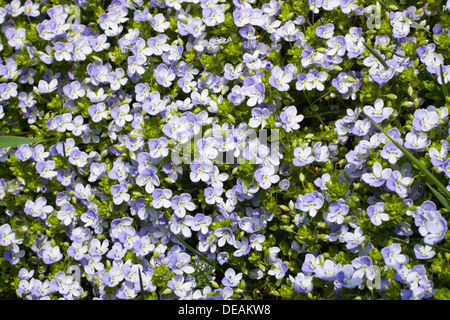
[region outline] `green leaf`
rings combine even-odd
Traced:
[[[396,145],[404,154],[407,158],[419,168],[421,172],[425,174],[430,180],[440,191],[444,195],[450,200],[450,193],[442,183],[416,158],[404,147],[399,143],[391,136],[387,132],[381,125],[376,122],[363,111],[362,110],[362,114],[372,122],[376,128],[384,133],[386,137]]]
[[[172,235],[179,241],[189,250],[193,253],[195,254],[207,263],[218,270],[223,273],[224,271],[215,263],[202,254],[191,246],[179,236],[171,231],[170,229],[161,226],[158,228],[160,228],[168,232]]]
[[[389,70],[389,67],[385,61],[377,51],[371,46],[365,42],[363,41],[364,46],[377,58],[386,70]]]
[[[32,138],[17,136],[9,136],[3,135],[5,136],[0,136],[0,148],[11,147],[15,147],[19,145],[26,144],[30,144],[42,141],[39,139]]]
[[[142,278],[141,271],[142,270],[138,269],[139,275],[138,273],[139,278],[140,292],[140,296],[141,300],[145,300],[143,288],[143,283]]]
[[[450,204],[448,200],[440,194],[437,190],[427,183],[426,183],[428,187],[432,192],[434,195],[442,204],[448,211],[449,213],[450,211]]]
[[[430,31],[426,28],[420,24],[415,21],[412,21],[411,26],[412,27],[416,29],[422,30],[428,33],[430,33]]]
[[[444,103],[446,100],[447,95],[448,97],[448,92],[446,82],[445,84],[444,78],[443,67],[441,63],[440,68],[440,73],[442,86],[443,90],[444,98]]]

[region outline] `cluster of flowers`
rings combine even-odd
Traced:
[[[0,149],[0,205],[4,211],[0,226],[2,296],[29,299],[132,299],[140,296],[151,299],[256,299],[274,295],[289,299],[346,298],[355,296],[412,299],[445,297],[450,271],[448,264],[448,212],[428,189],[420,171],[393,141],[374,125],[384,126],[391,138],[415,154],[450,189],[449,102],[441,97],[450,76],[443,46],[449,47],[450,26],[445,25],[450,4],[435,1],[404,8],[390,5],[383,16],[378,5],[356,0],[259,1],[255,0],[152,0],[72,1],[14,0],[7,3],[0,0],[1,53],[0,68],[0,118],[3,134],[12,135],[29,131],[39,142]],[[379,35],[367,25],[374,19],[380,19]]]

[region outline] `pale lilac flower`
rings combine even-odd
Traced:
[[[360,227],[356,227],[353,233],[348,231],[344,235],[344,240],[346,243],[346,248],[349,249],[353,249],[359,246],[365,239],[365,237]]]
[[[329,206],[328,212],[324,212],[324,218],[329,222],[333,223],[342,224],[343,223],[345,218],[349,211],[349,207],[348,206],[344,200],[337,200],[339,201],[332,202]]]
[[[430,259],[435,256],[436,253],[435,252],[431,246],[427,245],[424,246],[419,244],[415,244],[414,247],[414,252],[417,259],[422,259],[420,260],[426,259]]]
[[[316,35],[321,38],[328,39],[332,38],[333,36],[335,27],[334,24],[330,23],[329,23],[322,26],[318,26],[316,29]]]
[[[152,194],[153,198],[152,205],[153,208],[158,209],[162,207],[167,208],[171,207],[171,202],[170,200],[172,196],[172,190],[170,189],[160,189],[158,188],[153,190]]]
[[[429,111],[426,109],[417,109],[414,113],[414,118],[413,116],[412,124],[416,130],[421,131],[425,131],[425,132],[430,130],[436,126],[439,120],[439,117],[435,111]]]
[[[195,210],[195,205],[191,200],[192,198],[190,194],[186,193],[182,193],[181,195],[176,195],[172,197],[171,202],[171,207],[174,211],[174,212],[178,217],[182,218],[186,215],[186,210],[191,211]]]
[[[366,211],[372,223],[376,226],[377,226],[381,225],[382,221],[386,221],[390,220],[389,215],[385,213],[384,214],[385,209],[385,205],[384,202],[377,202],[377,203],[368,207]]]
[[[293,76],[290,72],[285,73],[279,66],[275,66],[271,71],[271,75],[269,79],[269,82],[272,86],[280,91],[287,91],[289,88],[289,84],[292,80]]]
[[[381,254],[387,266],[392,267],[395,269],[399,269],[400,267],[408,262],[408,256],[405,255],[400,253],[401,251],[401,247],[398,243],[394,243],[389,246],[382,249],[381,250]]]
[[[297,115],[297,108],[294,106],[289,106],[284,108],[282,112],[280,114],[280,120],[282,123],[283,128],[286,132],[290,132],[294,130],[298,130],[300,127],[299,122],[301,122],[304,118],[305,117],[301,114]]]
[[[222,278],[222,284],[225,286],[229,287],[233,287],[237,286],[242,278],[242,273],[235,274],[237,273],[231,268],[230,268],[225,271],[224,278]]]
[[[383,185],[387,179],[391,176],[392,170],[391,168],[385,168],[384,170],[379,162],[375,162],[372,168],[372,172],[362,174],[361,178],[368,184],[373,187],[379,187]]]
[[[304,212],[308,212],[311,217],[314,217],[317,213],[318,210],[323,207],[324,202],[324,198],[322,194],[315,190],[311,193],[308,193],[304,195],[298,195],[297,199],[295,203],[295,208],[300,210]]]
[[[298,273],[294,279],[291,275],[289,275],[289,279],[294,285],[294,290],[297,292],[304,293],[308,293],[312,291],[313,289],[313,285],[312,280],[313,282],[313,276],[306,275],[302,272]]]
[[[128,193],[128,188],[127,184],[123,183],[120,184],[114,185],[113,185],[110,190],[112,197],[113,195],[113,200],[114,204],[118,205],[122,203],[123,202],[127,202],[130,200],[130,196]]]
[[[273,165],[269,164],[270,165],[265,165],[262,167],[256,170],[254,174],[255,180],[257,183],[258,181],[259,186],[264,189],[268,189],[271,185],[271,184],[276,183],[280,180],[279,176],[275,173],[275,169]]]
[[[389,117],[393,112],[393,108],[389,107],[384,108],[384,103],[382,99],[379,98],[374,101],[374,106],[369,106],[371,105],[364,106],[363,111],[376,122],[380,123],[384,120],[389,118]]]

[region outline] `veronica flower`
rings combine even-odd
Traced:
[[[272,86],[280,91],[287,91],[289,88],[289,84],[292,80],[293,76],[290,72],[286,73],[278,66],[275,66],[271,71],[271,75],[269,79],[269,84],[273,85]]]
[[[420,260],[426,259],[430,259],[435,256],[436,253],[435,252],[431,246],[427,245],[424,246],[419,244],[415,244],[414,247],[414,252],[417,259],[422,259]]]
[[[89,210],[82,214],[80,218],[81,221],[85,223],[84,226],[84,227],[88,227],[90,226],[94,227],[97,225],[98,221],[99,220],[97,215],[94,210],[90,209]]]
[[[389,141],[383,148],[380,154],[381,157],[389,161],[389,163],[393,164],[397,162],[397,160],[403,156],[403,152],[391,141]],[[395,139],[401,144],[402,144],[402,140],[399,138]]]
[[[70,151],[68,159],[70,163],[78,167],[82,168],[86,166],[88,159],[88,155],[86,152],[82,151],[79,150],[77,146]]]
[[[153,29],[158,32],[163,32],[170,27],[170,22],[166,21],[164,15],[160,13],[158,13],[151,19],[150,24]]]
[[[375,122],[380,123],[384,120],[388,118],[393,112],[393,108],[389,107],[384,108],[384,103],[382,99],[379,98],[375,100],[374,106],[369,106],[371,105],[364,106],[363,111],[375,121]]]
[[[57,176],[58,172],[52,169],[55,169],[56,165],[55,161],[51,160],[46,160],[48,161],[43,161],[37,162],[35,166],[36,170],[40,175],[43,178],[48,179],[52,179],[52,178]]]
[[[421,151],[423,151],[423,149],[431,144],[431,141],[427,139],[429,138],[425,132],[421,133],[417,133],[416,131],[411,131],[406,134],[405,139],[404,147],[410,149]]]
[[[225,7],[224,3],[219,5],[215,4],[214,5],[207,7],[203,8],[202,15],[202,21],[208,26],[214,26],[223,23],[225,20]]]
[[[83,245],[83,243],[79,241],[74,241],[69,247],[67,250],[67,254],[71,257],[72,257],[76,260],[81,260],[87,252],[88,251],[88,247],[87,245]]]
[[[427,234],[424,238],[424,242],[427,244],[432,245],[436,244],[444,239],[446,233],[448,229],[447,227],[447,223],[445,219],[440,216],[436,218],[431,220],[426,221],[425,224]]]
[[[172,81],[175,79],[175,75],[172,70],[168,68],[165,64],[159,64],[155,70],[155,74],[156,80],[158,83],[164,87],[169,87],[172,85]]]
[[[239,64],[235,67],[231,64],[229,63],[225,63],[223,71],[224,71],[224,75],[223,75],[225,79],[230,81],[233,80],[238,79],[240,75],[241,75],[244,68],[243,64]]]
[[[0,245],[6,247],[14,243],[16,243],[20,242],[16,239],[16,235],[9,224],[4,224],[0,226]]]
[[[233,246],[235,245],[235,238],[233,233],[231,229],[229,228],[219,228],[214,231],[214,235],[218,238],[218,246],[221,247],[222,247],[227,243]]]
[[[191,162],[190,167],[191,171],[190,174],[190,178],[192,182],[197,182],[201,180],[205,182],[209,180],[210,180],[210,174],[213,173],[214,168],[212,164],[207,162],[203,162],[195,161],[195,160]]]
[[[337,263],[330,259],[326,259],[322,266],[320,265],[316,267],[315,271],[315,275],[323,280],[331,281],[336,279],[337,275],[341,271],[342,267],[341,263]]]
[[[385,206],[384,202],[377,202],[377,203],[368,207],[366,211],[372,223],[376,226],[377,226],[381,225],[382,221],[387,221],[390,219],[388,214],[384,213],[385,207]]]
[[[235,274],[237,273],[231,268],[230,268],[225,271],[224,278],[222,278],[222,284],[225,286],[229,287],[233,287],[237,286],[242,278],[242,273]]]
[[[235,246],[236,250],[237,249],[233,254],[233,256],[238,257],[244,256],[248,254],[250,252],[251,248],[251,247],[247,238],[245,237],[243,237],[240,241],[236,241]]]
[[[75,208],[69,203],[67,202],[62,205],[60,210],[57,213],[57,218],[63,222],[63,224],[67,226],[74,220],[76,213]]]
[[[367,183],[373,187],[381,187],[390,176],[392,172],[392,169],[388,168],[383,169],[380,163],[376,161],[373,165],[371,173],[365,173],[360,177]]]
[[[193,222],[190,228],[194,231],[198,231],[202,234],[206,235],[209,231],[208,225],[209,226],[212,222],[212,218],[201,213],[197,213],[194,217]]]
[[[149,155],[153,158],[167,157],[169,151],[168,146],[168,142],[166,138],[162,137],[163,138],[156,139],[152,139],[148,142],[149,150]]]
[[[309,85],[310,83],[310,89],[307,90],[309,90],[316,89],[320,91],[323,91],[325,87],[324,88],[323,82],[327,81],[328,75],[326,72],[322,71],[319,72],[319,71],[315,69],[311,69],[306,76],[306,80]]]
[[[151,239],[148,235],[144,235],[146,236],[141,237],[134,242],[133,247],[134,251],[135,251],[137,256],[140,257],[144,257],[149,254],[149,252],[153,251],[155,249],[155,245],[151,243]]]
[[[277,258],[275,262],[273,263],[272,264],[274,268],[269,270],[267,274],[275,276],[276,279],[280,279],[284,277],[289,268],[289,267],[285,261],[284,263],[281,259]]]
[[[304,118],[303,114],[297,115],[297,108],[294,106],[289,106],[284,108],[282,112],[280,114],[280,120],[282,123],[283,128],[286,132],[290,132],[294,130],[298,130],[300,127],[299,122],[301,122]]]
[[[139,186],[145,186],[145,189],[147,193],[151,193],[154,191],[155,187],[157,187],[161,184],[157,175],[157,170],[155,167],[151,166],[149,167],[140,167],[138,171],[139,171],[139,174],[136,179],[136,184]]]
[[[403,175],[402,172],[401,172],[397,170],[393,170],[390,176],[387,180],[386,183],[386,187],[390,190],[395,192],[401,196],[402,198],[406,197],[408,193],[408,189],[411,185],[413,181],[412,176],[411,174],[407,174]]]
[[[223,200],[221,196],[222,194],[222,189],[220,188],[216,188],[208,187],[204,189],[205,202],[209,204],[223,203]]]
[[[79,199],[88,199],[92,194],[92,187],[89,183],[88,185],[84,186],[80,183],[79,183],[75,185],[75,191],[74,195]]]
[[[247,105],[251,107],[264,102],[265,92],[265,88],[264,84],[260,82],[257,82],[252,85],[247,87],[244,87],[244,94],[250,98],[247,101]]]
[[[394,243],[389,246],[382,249],[381,250],[381,254],[387,266],[392,267],[397,270],[404,264],[408,262],[408,258],[405,254],[400,254],[401,250],[401,246],[397,243]]]
[[[349,212],[349,208],[345,201],[343,200],[339,200],[334,202],[329,205],[329,212],[324,212],[324,218],[329,222],[333,223],[342,224],[344,221],[345,217],[348,213]]]
[[[295,208],[300,210],[304,212],[308,212],[311,217],[314,217],[317,213],[318,210],[323,206],[324,202],[324,198],[322,194],[316,191],[311,192],[313,193],[308,193],[304,195],[298,195],[295,205]]]
[[[373,263],[371,258],[367,256],[362,256],[352,260],[351,265],[355,268],[354,275],[354,276],[362,279],[364,276],[369,280],[374,280],[376,275],[375,271],[373,267]]]
[[[270,165],[265,165],[262,167],[256,170],[254,174],[255,180],[257,183],[258,181],[259,186],[264,189],[268,189],[271,185],[271,184],[276,183],[280,180],[279,176],[275,173],[275,169],[273,165],[269,164]]]
[[[298,273],[294,279],[290,274],[289,277],[290,281],[294,284],[294,289],[296,292],[303,293],[308,293],[312,291],[313,289],[313,284],[312,279],[313,281],[313,276],[310,276],[306,275],[302,272]]]
[[[152,195],[153,198],[152,205],[155,209],[158,209],[162,207],[167,208],[171,207],[171,202],[170,200],[172,196],[172,190],[170,189],[160,189],[158,188],[153,190]]]
[[[15,265],[19,263],[21,258],[23,258],[25,255],[25,250],[20,250],[19,246],[16,244],[14,244],[10,246],[8,250],[4,251],[3,255],[6,260],[12,264],[10,265]]]
[[[365,239],[365,237],[360,227],[356,227],[353,233],[351,232],[346,232],[344,235],[344,240],[346,243],[346,248],[349,249],[353,249],[359,246]]]
[[[20,160],[23,161],[25,161],[31,158],[33,153],[33,152],[30,146],[28,145],[19,145],[15,153],[15,157]]]
[[[127,184],[123,183],[115,185],[111,186],[110,190],[112,197],[113,195],[113,200],[114,204],[118,205],[125,201],[125,202],[129,202],[130,196],[128,193],[128,188]]]
[[[429,111],[426,109],[417,109],[414,113],[414,118],[413,116],[412,124],[416,130],[421,131],[428,131],[435,127],[438,123],[439,119],[439,117],[435,111]]]
[[[334,24],[330,23],[329,23],[322,26],[318,26],[316,29],[316,35],[321,38],[328,39],[332,38],[333,36],[335,27]]]
[[[44,80],[40,80],[38,84],[38,92],[41,93],[48,93],[52,92],[57,89],[58,84],[58,80],[54,79],[53,79],[49,82],[48,82]]]
[[[174,212],[178,217],[183,218],[186,213],[186,210],[191,211],[195,210],[195,205],[191,200],[192,198],[190,194],[186,193],[182,193],[181,195],[176,195],[172,197],[171,202],[171,207],[174,211]]]
[[[430,159],[430,160],[433,165],[433,166],[438,167],[442,165],[446,159],[448,154],[449,144],[445,142],[441,145],[441,147],[439,151],[435,148],[433,147],[429,148],[428,152]]]
[[[293,165],[296,166],[304,166],[311,163],[315,160],[315,158],[312,154],[312,148],[308,146],[302,146],[294,149],[294,157],[295,157],[292,161]]]
[[[60,247],[58,246],[54,246],[56,247],[51,247],[40,249],[39,254],[42,258],[44,263],[47,264],[51,264],[56,262],[62,259],[63,255],[60,251]]]

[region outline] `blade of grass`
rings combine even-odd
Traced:
[[[447,86],[444,80],[444,76],[443,67],[441,63],[440,68],[440,73],[442,86],[443,90],[444,98],[444,104],[446,101],[446,97],[447,99],[448,93]]]
[[[363,42],[364,46],[377,58],[386,70],[390,69],[389,68],[389,67],[385,61],[381,56],[374,48],[364,41]]]
[[[176,234],[174,233],[170,230],[164,227],[160,226],[160,228],[168,232],[172,235],[179,241],[189,250],[193,253],[195,254],[210,265],[218,270],[223,273],[223,270],[215,263],[202,254],[191,246],[189,244]]]
[[[448,211],[449,213],[450,211],[450,204],[448,200],[443,197],[441,193],[440,193],[434,188],[430,185],[431,184],[426,183],[428,187],[432,192],[434,195],[442,204]]]
[[[415,28],[416,29],[422,30],[428,33],[431,33],[428,29],[423,26],[415,21],[412,21],[411,23],[411,27]]]
[[[417,166],[421,172],[425,174],[438,189],[441,193],[445,195],[447,199],[450,199],[450,193],[442,183],[416,158],[404,147],[399,143],[391,136],[387,132],[381,125],[376,122],[369,116],[363,111],[361,113],[368,119],[372,122],[377,129],[383,132],[383,134],[399,148],[409,160]]]
[[[17,136],[13,136],[3,135],[5,136],[0,136],[0,148],[11,147],[15,147],[19,145],[26,144],[30,144],[42,141],[39,139],[32,138]]]
[[[140,299],[143,300],[144,300],[143,284],[142,278],[141,271],[142,270],[138,269],[139,282],[140,288]]]

